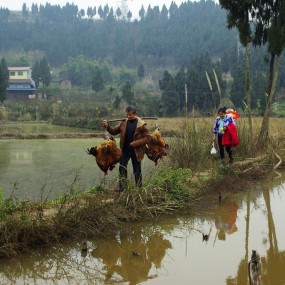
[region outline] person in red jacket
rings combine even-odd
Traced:
[[[213,141],[215,141],[217,137],[218,141],[220,155],[222,162],[225,158],[225,153],[224,151],[225,149],[229,157],[229,162],[232,164],[234,159],[233,156],[231,147],[238,145],[239,141],[238,143],[237,132],[235,122],[232,115],[230,114],[226,114],[227,107],[223,107],[218,110],[218,115],[215,121],[213,132]]]

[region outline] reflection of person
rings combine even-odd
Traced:
[[[153,265],[159,268],[164,257],[167,249],[172,247],[171,243],[168,240],[164,239],[162,233],[156,233],[147,238],[142,234],[141,229],[135,229],[131,235],[127,236],[121,236],[119,240],[115,238],[112,239],[102,240],[96,249],[92,250],[92,256],[96,258],[100,258],[104,264],[106,269],[106,282],[109,282],[111,277],[116,278],[118,275],[122,278],[121,283],[126,282],[130,285],[135,285],[147,280],[154,276],[149,276],[149,272]]]
[[[111,135],[115,135],[120,134],[120,146],[122,150],[122,156],[120,160],[119,172],[120,176],[119,188],[119,192],[123,192],[126,186],[127,172],[127,166],[130,159],[132,160],[133,170],[136,186],[142,186],[141,160],[143,159],[146,148],[146,144],[150,138],[148,131],[146,127],[146,123],[140,118],[136,116],[136,110],[131,107],[127,107],[125,111],[126,111],[126,119],[113,129],[105,119],[102,124]]]
[[[224,200],[219,206],[217,213],[215,224],[218,231],[218,239],[223,240],[227,239],[226,238],[226,234],[232,234],[237,231],[236,220],[237,216],[238,206],[235,202],[228,200]]]
[[[114,236],[113,238],[103,239],[101,241],[97,248],[92,251],[91,255],[96,258],[100,258],[106,267],[106,277],[107,279],[111,278],[111,277],[115,271],[116,265],[118,260],[121,256],[122,252],[122,250],[118,241]]]
[[[218,109],[218,115],[215,121],[213,132],[214,132],[213,139],[211,140],[215,141],[217,136],[220,154],[220,159],[221,157],[222,161],[225,159],[224,148],[228,154],[229,158],[229,162],[232,163],[234,158],[233,157],[231,146],[236,146],[237,140],[237,134],[234,120],[231,114],[226,114],[226,107],[225,107]]]
[[[114,268],[116,273],[122,277],[124,282],[129,282],[129,285],[134,285],[144,281],[148,280],[148,274],[151,267],[151,263],[147,257],[147,248],[145,243],[142,239],[141,232],[140,230],[133,232],[131,236],[121,237],[121,246],[122,250],[121,261],[121,265],[116,265]]]
[[[147,243],[148,251],[148,256],[150,261],[158,268],[161,266],[161,263],[165,255],[167,249],[172,248],[172,246],[169,240],[164,239],[162,234],[160,233],[156,233],[150,237]]]

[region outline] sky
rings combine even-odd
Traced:
[[[102,6],[102,8],[108,3],[108,7],[113,7],[114,11],[116,11],[117,7],[121,7],[123,0],[26,0],[22,1],[16,0],[0,0],[0,7],[7,8],[10,10],[21,10],[23,3],[26,3],[28,9],[32,7],[32,3],[40,5],[40,4],[44,5],[48,2],[52,5],[57,5],[64,6],[68,3],[77,5],[79,9],[83,9],[86,11],[88,7],[97,7]],[[125,0],[127,3],[129,9],[132,13],[134,17],[137,17],[139,11],[143,5],[146,11],[149,5],[152,7],[157,6],[161,8],[164,3],[168,9],[173,1],[179,6],[181,3],[187,0],[179,0]]]

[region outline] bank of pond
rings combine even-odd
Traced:
[[[79,200],[57,201],[61,204],[56,212],[39,209],[35,212],[35,208],[26,213],[25,218],[20,216],[28,209],[19,209],[13,225],[4,231],[2,226],[2,234],[10,235],[17,230],[21,231],[18,239],[5,246],[7,251],[13,247],[13,243],[17,242],[24,246],[29,239],[34,245],[33,249],[27,248],[19,255],[11,255],[9,259],[0,260],[0,276],[1,284],[160,284],[210,284],[214,285],[227,284],[249,284],[249,267],[253,250],[259,254],[260,277],[264,285],[281,284],[285,282],[284,268],[285,262],[285,234],[284,215],[285,184],[284,172],[282,178],[273,177],[250,183],[228,177],[213,184],[210,192],[205,190],[203,197],[195,195],[186,203],[177,201],[171,205],[171,197],[160,191],[160,201],[149,188],[149,194],[133,190],[126,193],[117,201],[107,200],[106,193],[99,192],[81,196]],[[28,218],[34,221],[29,230],[23,226]],[[49,217],[53,217],[52,221],[58,223],[47,225]],[[54,239],[48,240],[52,231]],[[181,205],[187,210],[182,212]],[[2,243],[1,255],[4,249]],[[64,233],[64,228],[69,230]]]

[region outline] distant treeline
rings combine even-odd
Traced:
[[[5,8],[0,8],[0,55],[5,56],[8,65],[11,65],[11,54],[34,54],[30,64],[35,71],[36,63],[45,56],[51,69],[56,69],[59,77],[69,79],[73,85],[91,89],[97,93],[102,91],[103,102],[106,103],[106,96],[110,96],[113,106],[118,108],[122,100],[134,104],[142,104],[147,114],[159,113],[163,115],[176,116],[185,110],[186,91],[185,83],[188,87],[187,102],[187,109],[195,108],[209,113],[223,101],[234,107],[244,109],[246,99],[245,50],[239,42],[237,31],[227,29],[227,12],[212,0],[196,2],[186,1],[179,6],[174,2],[168,7],[150,6],[146,9],[142,6],[139,12],[139,19],[133,19],[131,10],[124,14],[119,8],[115,11],[109,6],[90,7],[85,11],[72,4],[62,6],[49,4],[41,5],[33,4],[30,10],[24,3],[21,11],[12,12]],[[267,47],[255,48],[251,47],[251,78],[252,108],[262,114],[266,100],[265,92],[267,83],[269,57],[267,51]],[[276,91],[278,100],[284,98],[285,82],[285,68],[283,55]],[[156,86],[152,85],[153,90],[146,91],[146,83],[143,88],[141,81],[146,75],[151,75],[156,82]],[[206,75],[206,70],[212,85],[211,91]]]
[[[229,43],[234,41],[236,33],[226,28],[226,13],[218,5],[211,1],[191,2],[189,1],[178,6],[173,1],[169,9],[165,6],[160,10],[158,6],[152,8],[149,6],[146,10],[142,7],[139,13],[140,19],[132,21],[131,13],[124,17],[119,9],[115,11],[107,5],[103,8],[89,8],[86,13],[75,5],[69,4],[63,6],[47,4],[38,6],[33,4],[30,12],[24,4],[22,10],[17,17],[10,11],[4,8],[0,8],[0,52],[15,50],[29,51],[34,50],[44,51],[47,58],[52,66],[58,66],[66,62],[69,57],[75,57],[82,54],[91,59],[102,60],[107,58],[112,64],[117,65],[137,66],[141,62],[163,65],[182,65],[195,55],[207,52],[213,57],[221,56]]]

